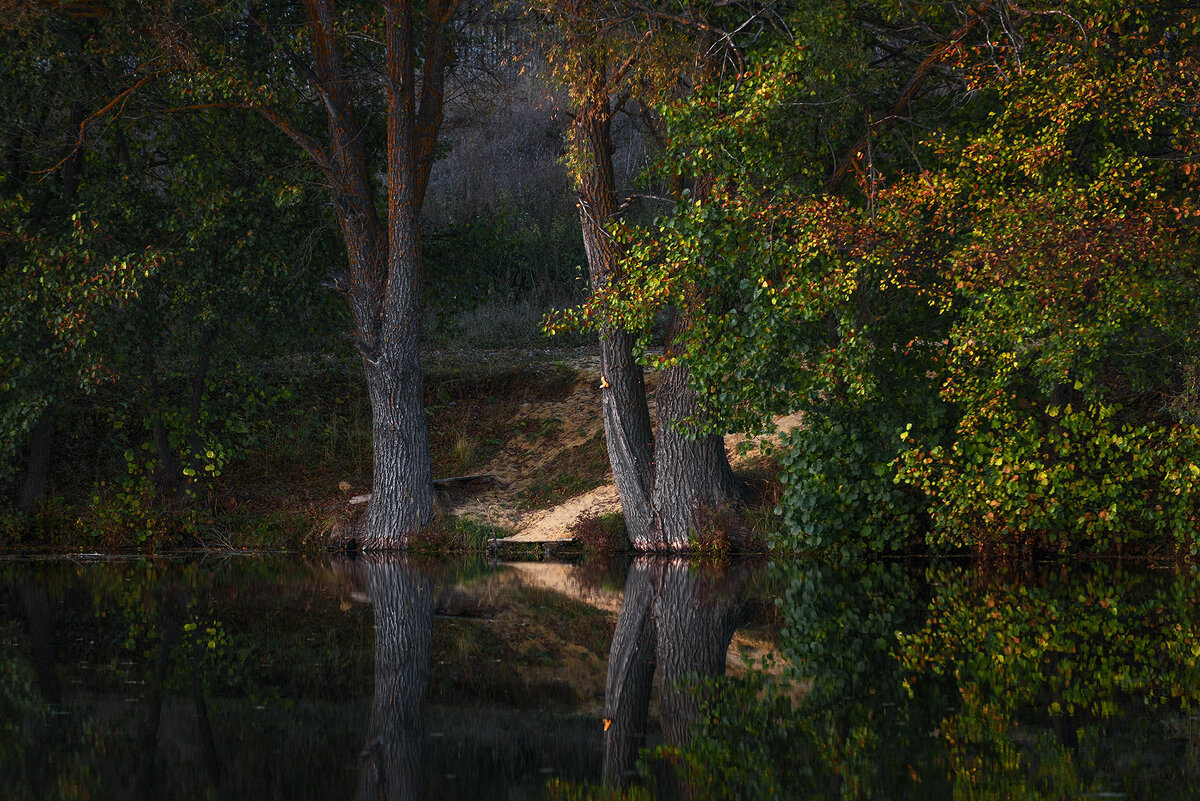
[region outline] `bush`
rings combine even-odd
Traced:
[[[907,446],[900,434],[917,419],[921,431],[936,439],[946,412],[929,390],[899,402],[882,400],[829,402],[805,413],[805,424],[785,437],[779,461],[783,494],[776,510],[783,524],[772,534],[771,547],[786,551],[836,549],[851,552],[864,550],[881,551],[898,549],[920,537],[925,521],[925,502],[912,488],[895,484],[896,460]]]
[[[1104,552],[1175,547],[1186,555],[1200,552],[1197,530],[1200,518],[1200,427],[1180,423],[1172,425],[1125,420],[1121,407],[1095,402],[1077,410],[1070,405],[1046,407],[1043,413],[1032,413],[1014,403],[996,410],[986,422],[961,431],[953,445],[910,450],[905,454],[899,479],[920,488],[931,501],[932,528],[928,540],[933,547],[964,547],[998,554],[1031,553],[1039,550]]]

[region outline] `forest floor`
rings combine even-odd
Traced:
[[[487,430],[502,429],[508,432],[500,446],[484,458],[462,465],[471,474],[482,474],[489,478],[443,493],[444,508],[452,514],[480,522],[496,529],[497,540],[508,543],[553,543],[571,541],[581,520],[620,514],[620,501],[609,468],[602,423],[599,359],[595,346],[566,349],[516,349],[507,351],[440,353],[437,361],[444,367],[457,361],[497,366],[496,375],[527,374],[548,365],[562,375],[539,391],[527,392],[516,406],[491,403],[486,395],[462,399],[472,421]],[[775,471],[769,446],[777,444],[780,435],[799,426],[799,414],[778,419],[776,434],[751,442],[743,434],[726,435],[726,445],[734,471],[748,478],[771,480]],[[656,419],[654,396],[659,374],[648,370],[646,377],[651,416]]]

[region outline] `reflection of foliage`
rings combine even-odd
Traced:
[[[717,682],[683,757],[693,780],[711,787],[713,798],[861,798],[1058,799],[1114,791],[1142,798],[1188,798],[1200,777],[1193,725],[1186,716],[1200,698],[1200,619],[1195,576],[1122,572],[1103,565],[1028,577],[982,575],[969,569],[937,566],[927,570],[930,599],[922,614],[913,615],[926,592],[896,565],[845,570],[780,568],[794,577],[782,605],[787,624],[780,648],[796,662],[784,680],[761,674]],[[812,678],[808,691],[799,677]]]
[[[933,569],[930,575],[933,593],[926,625],[903,637],[899,655],[914,677],[930,673],[954,676],[961,698],[961,706],[941,723],[947,742],[947,766],[958,782],[1009,788],[1023,785],[1025,775],[1040,764],[1040,778],[1054,780],[1047,784],[1027,786],[1031,797],[1066,787],[1073,790],[1092,785],[1111,790],[1113,782],[1154,782],[1162,797],[1190,784],[1187,763],[1160,756],[1174,716],[1200,702],[1200,619],[1195,601],[1199,587],[1194,576],[1181,576],[1168,582],[1155,575],[1131,575],[1101,565],[1068,577],[1050,572],[1043,583],[980,582],[962,570]],[[1107,775],[1123,765],[1152,769],[1149,776]],[[1102,753],[1124,753],[1121,763],[1099,757]],[[1056,765],[1063,773],[1046,772],[1045,764]],[[994,770],[980,771],[985,760]],[[1027,754],[1022,743],[1036,746]]]
[[[262,771],[263,756],[296,762],[313,748],[325,754],[358,735],[362,722],[339,704],[369,684],[371,630],[367,607],[338,608],[337,599],[315,586],[312,568],[290,560],[259,559],[224,562],[138,560],[79,565],[62,563],[18,564],[0,567],[0,591],[32,579],[47,592],[54,610],[56,666],[65,684],[86,684],[85,694],[70,693],[60,708],[49,707],[39,696],[19,638],[10,638],[8,624],[0,621],[0,795],[6,799],[85,798],[150,797],[197,797],[218,790],[212,766],[215,759],[247,797],[329,797],[353,783],[353,765],[319,763],[312,771]],[[202,725],[211,731],[217,748],[207,753]],[[300,615],[307,625],[293,625]]]
[[[781,604],[785,623],[780,648],[793,665],[794,676],[813,682],[813,692],[822,697],[834,698],[875,696],[893,700],[900,694],[902,676],[893,655],[897,642],[897,632],[909,629],[919,618],[916,580],[901,563],[875,562],[860,566],[839,568],[817,564],[776,566],[786,588]]]
[[[11,764],[11,752],[19,745],[21,722],[37,707],[37,701],[32,678],[27,670],[11,651],[9,631],[7,627],[0,630],[0,696],[0,762]]]

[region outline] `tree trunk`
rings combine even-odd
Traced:
[[[636,764],[639,751],[645,744],[649,703],[655,666],[654,654],[655,642],[654,622],[651,611],[654,602],[653,563],[644,557],[635,561],[630,567],[609,656],[606,688],[603,778],[606,785],[619,788],[628,786],[637,776]]]
[[[412,534],[428,524],[434,515],[435,501],[417,342],[401,342],[396,343],[395,354],[382,354],[379,364],[367,364],[367,377],[372,409],[373,439],[373,487],[360,546],[367,551],[404,547]]]
[[[53,446],[54,425],[50,410],[46,409],[33,428],[30,435],[30,450],[21,491],[18,500],[18,509],[23,512],[30,513],[36,512],[43,499],[48,479]]]
[[[608,453],[631,542],[637,550],[651,550],[654,537],[650,495],[653,479],[653,438],[642,369],[633,356],[635,333],[604,328],[600,334],[603,421]],[[612,109],[602,66],[596,65],[590,90],[578,109],[571,128],[572,147],[580,163],[576,176],[582,235],[587,256],[590,288],[594,293],[619,277],[621,255],[607,228],[618,212],[612,158],[613,145],[611,133]]]
[[[158,457],[158,466],[155,472],[155,479],[161,497],[166,500],[176,497],[183,480],[183,465],[170,444],[170,437],[163,415],[163,400],[160,392],[153,358],[149,356],[149,383],[153,405],[153,421],[149,424]]]
[[[428,0],[425,14],[407,0],[384,0],[385,29],[384,84],[387,100],[387,215],[385,227],[378,213],[377,192],[355,108],[355,77],[345,64],[338,13],[329,0],[304,0],[315,65],[313,79],[326,111],[328,151],[270,111],[263,113],[319,162],[325,173],[347,251],[350,275],[334,281],[347,295],[354,323],[353,339],[362,356],[372,407],[373,433],[373,489],[359,544],[366,550],[404,549],[411,535],[433,520],[435,505],[419,357],[421,304],[419,218],[442,117],[445,75],[455,57],[448,37],[460,0]],[[421,70],[416,69],[415,14],[424,33]]]
[[[423,701],[429,679],[434,604],[432,581],[404,560],[388,561],[369,559],[362,566],[362,572],[374,610],[375,628],[375,685],[368,739],[360,758],[359,801],[419,799],[423,797]]]
[[[601,372],[606,384],[602,389],[602,416],[609,460],[622,506],[628,536],[635,549],[640,551],[655,550],[655,543],[651,493],[654,477],[654,444],[642,368],[634,359],[632,346],[636,336],[629,332],[610,329],[600,335]]]
[[[657,390],[659,429],[656,451],[655,481],[652,502],[659,548],[677,553],[694,545],[694,535],[702,526],[729,526],[730,522],[723,518],[723,513],[742,499],[743,491],[729,464],[723,436],[713,434],[690,440],[684,436],[704,414],[696,394],[688,385],[688,368],[680,363],[663,371]],[[744,545],[740,538],[734,537],[733,545]]]

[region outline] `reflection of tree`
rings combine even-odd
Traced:
[[[27,619],[34,666],[40,691],[44,699],[49,703],[56,704],[60,702],[60,690],[55,665],[55,653],[53,631],[53,623],[48,596],[44,589],[31,582],[23,582],[20,588],[20,599]]]
[[[736,593],[743,582],[740,569],[724,577],[716,570],[690,565],[684,561],[642,557],[631,565],[610,654],[607,684],[604,778],[609,785],[625,786],[634,778],[637,753],[644,742],[651,687],[656,665],[660,674],[660,714],[666,742],[669,746],[685,747],[701,701],[687,682],[688,676],[715,677],[724,673],[727,650],[743,610]],[[663,788],[668,796],[679,794],[681,788]],[[674,777],[666,776],[667,784],[674,784]]]
[[[358,796],[361,801],[372,799],[416,799],[421,797],[423,783],[421,745],[423,730],[423,700],[429,679],[432,626],[434,606],[432,581],[406,559],[375,556],[359,562],[359,574],[368,592],[374,610],[375,632],[375,688],[367,742],[362,752]]]

